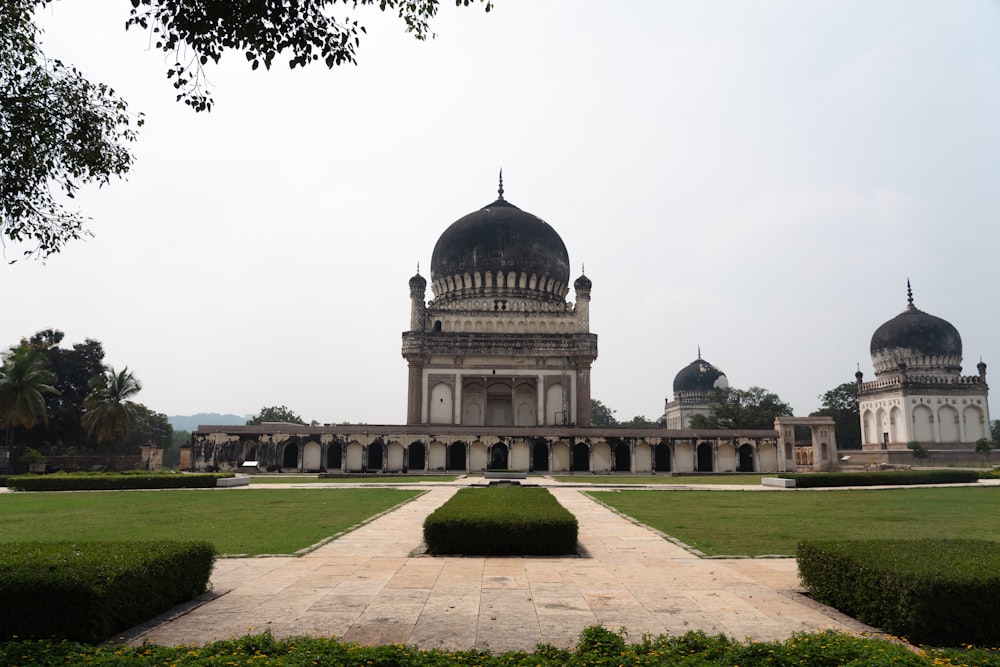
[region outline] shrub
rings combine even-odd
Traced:
[[[928,484],[969,483],[976,482],[980,475],[976,470],[920,470],[818,473],[781,473],[780,478],[795,480],[796,488],[855,486],[905,485]]]
[[[38,476],[29,475],[8,477],[6,481],[8,487],[18,491],[66,491],[89,490],[122,490],[176,488],[214,488],[219,478],[235,476],[231,473],[205,474],[159,474],[149,473],[115,474],[57,474]]]
[[[971,644],[986,646],[1000,646],[1000,617],[995,612],[995,602],[1000,596],[1000,544],[985,540],[933,540],[804,541],[799,545],[797,555],[800,577],[814,598],[864,622],[915,642],[948,646]]]
[[[50,638],[99,643],[122,630],[144,621],[206,591],[215,555],[213,547],[206,542],[91,542],[23,543],[0,545],[0,615],[0,639],[21,638]]]
[[[547,490],[538,488],[504,487],[479,489],[461,489],[447,502],[428,517],[424,524],[424,538],[429,552],[443,554],[486,555],[547,555],[575,553],[578,527],[575,517],[558,503]]]

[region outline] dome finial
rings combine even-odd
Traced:
[[[419,262],[417,262],[416,269],[416,275],[420,275],[420,267]]]
[[[913,300],[913,296],[910,281],[911,280],[907,279],[907,292],[908,308],[911,309],[915,308]]]
[[[697,347],[697,356],[698,360],[701,360],[702,358],[701,354],[700,343]]]
[[[504,191],[503,186],[502,172],[502,168],[500,168],[499,177],[499,189],[498,187],[499,200],[503,200],[503,195]]]

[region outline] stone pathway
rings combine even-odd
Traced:
[[[335,636],[364,644],[406,643],[424,648],[511,650],[531,650],[541,642],[566,647],[574,645],[584,627],[600,624],[613,629],[624,627],[633,640],[644,634],[677,633],[695,630],[761,640],[782,639],[794,632],[832,628],[849,632],[869,629],[796,593],[799,586],[794,559],[700,559],[649,529],[627,520],[573,488],[550,487],[550,491],[580,522],[579,542],[590,557],[434,557],[413,555],[421,547],[423,519],[458,490],[456,485],[440,485],[411,502],[304,556],[219,559],[213,571],[211,600],[125,633],[123,640],[136,645],[146,641],[167,645],[202,644],[269,629],[276,637],[300,635]]]

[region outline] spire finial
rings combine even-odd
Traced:
[[[417,262],[416,269],[416,275],[420,275],[420,267],[419,262]]]
[[[697,356],[698,360],[701,360],[702,358],[701,354],[700,343],[697,347]]]
[[[585,263],[582,262],[581,265],[581,275],[585,275]]]
[[[503,200],[503,195],[504,191],[503,186],[502,172],[502,168],[500,168],[499,177],[499,189],[498,187],[499,200]]]
[[[911,280],[907,279],[907,292],[908,308],[914,308],[913,297],[910,281]]]

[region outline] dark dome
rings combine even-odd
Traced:
[[[916,308],[911,304],[905,311],[880,326],[871,337],[870,350],[873,360],[877,357],[892,357],[901,360],[914,357],[962,357],[962,343],[960,335],[956,328],[944,319],[926,313]]]
[[[722,371],[705,361],[700,357],[678,372],[673,381],[673,390],[675,394],[679,392],[707,392],[717,388],[721,389],[729,386],[727,377]]]
[[[431,260],[431,280],[443,293],[466,294],[473,285],[477,288],[488,283],[493,286],[496,275],[504,276],[506,288],[520,289],[551,299],[558,297],[561,301],[569,282],[569,257],[564,243],[556,231],[546,222],[504,200],[502,196],[498,200],[459,219],[446,229],[436,243]],[[507,284],[510,273],[515,275],[515,284]],[[451,286],[439,281],[449,280]]]
[[[425,278],[418,273],[411,277],[409,281],[409,285],[411,289],[424,290],[426,287],[427,282]]]
[[[582,274],[574,282],[574,289],[579,290],[589,291],[592,287],[592,282],[587,276]]]

